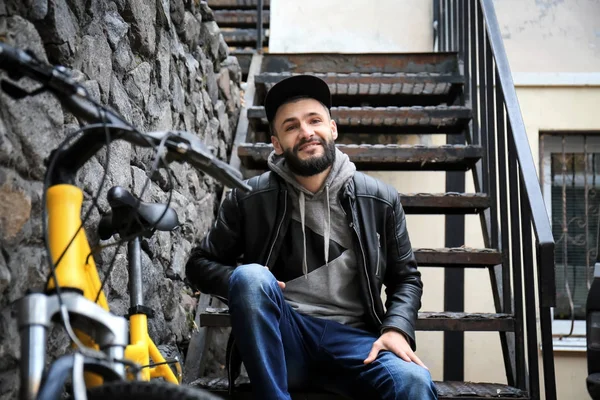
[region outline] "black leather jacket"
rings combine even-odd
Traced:
[[[392,328],[402,331],[409,339],[411,346],[415,350],[415,324],[422,294],[422,283],[406,228],[405,216],[396,189],[360,172],[356,172],[354,177],[339,194],[341,203],[348,217],[348,223],[355,233],[355,254],[359,255],[358,263],[361,294],[367,313],[367,324],[371,330],[380,332],[385,328]],[[236,190],[229,192],[221,206],[215,223],[200,245],[193,250],[186,266],[187,279],[202,292],[226,299],[229,279],[241,256],[241,264],[256,263],[271,267],[275,262],[291,216],[291,207],[286,184],[278,175],[271,171],[247,180],[253,191],[247,194],[242,194]],[[380,296],[382,284],[386,286],[387,301],[384,308]]]

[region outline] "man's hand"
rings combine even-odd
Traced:
[[[277,281],[277,283],[281,290],[285,289],[286,285],[285,283],[281,281]],[[263,267],[267,269],[268,270],[270,269],[266,266]]]
[[[387,350],[392,352],[407,362],[414,362],[426,369],[428,369],[416,355],[412,350],[407,340],[403,334],[394,330],[388,330],[383,333],[373,345],[368,357],[364,360],[364,364],[368,364],[375,360],[379,352],[383,350]]]

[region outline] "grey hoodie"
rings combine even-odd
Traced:
[[[292,219],[273,269],[279,278],[285,281],[284,297],[293,308],[303,314],[327,319],[357,327],[363,326],[364,307],[360,299],[353,234],[344,211],[339,201],[339,192],[353,176],[356,170],[355,166],[344,153],[336,149],[336,160],[322,188],[317,193],[312,193],[299,184],[289,169],[284,158],[271,153],[268,160],[269,168],[286,181],[292,205]]]

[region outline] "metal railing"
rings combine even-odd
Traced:
[[[502,341],[507,365],[507,379],[510,384],[527,391],[532,399],[540,399],[540,375],[538,357],[539,342],[535,311],[539,311],[544,381],[545,399],[556,400],[556,390],[552,340],[551,309],[555,304],[555,278],[554,241],[533,158],[492,0],[434,0],[434,43],[439,51],[456,51],[463,63],[466,103],[472,107],[473,121],[466,138],[470,144],[483,146],[485,155],[474,171],[475,190],[490,194],[491,208],[482,217],[485,246],[502,250],[504,262],[498,271],[496,305],[498,312],[513,313],[515,318],[515,333],[509,341]],[[535,262],[532,249],[535,237]],[[536,285],[539,291],[539,297],[534,296]],[[511,277],[514,287],[511,291]]]

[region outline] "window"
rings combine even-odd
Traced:
[[[541,180],[546,206],[551,222],[556,246],[555,251],[557,304],[553,311],[553,327],[555,349],[564,350],[585,350],[585,307],[589,286],[593,277],[600,206],[600,136],[568,134],[560,135],[552,135],[544,134],[541,139],[540,153],[541,159]]]

